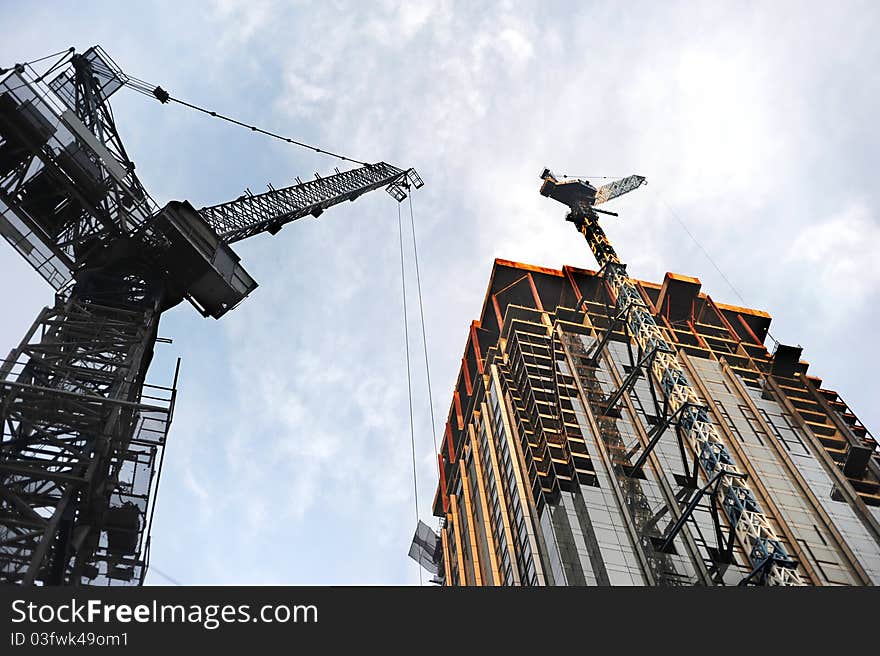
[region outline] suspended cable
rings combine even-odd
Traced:
[[[313,151],[319,154],[327,155],[341,160],[363,165],[368,165],[368,163],[358,160],[330,151],[295,140],[242,122],[227,116],[200,107],[173,97],[169,97],[169,100],[212,116],[237,125],[248,128],[252,131],[260,133]]]
[[[153,565],[150,565],[149,570],[150,571],[155,573],[169,582],[176,586],[182,586],[184,585],[172,577],[166,574]]]
[[[40,82],[44,80],[47,76],[67,62],[69,57],[74,53],[74,48],[72,47],[65,51],[61,56],[50,68],[46,70],[43,74],[36,78],[36,81]]]
[[[414,503],[416,525],[418,525],[419,519],[418,487],[417,480],[417,464],[415,442],[413,404],[409,343],[406,293],[403,235],[402,220],[399,201],[397,205],[398,213],[398,225],[400,252],[400,261],[402,292],[403,318],[405,345],[410,426]],[[419,565],[419,585],[423,586],[422,571]]]
[[[41,82],[51,73],[67,61],[70,55],[74,52],[74,48],[72,47],[65,50],[33,60],[15,65],[11,68],[6,68],[0,67],[0,76],[12,71],[16,71],[21,75],[26,67],[31,69],[31,73],[34,77],[33,82]],[[57,55],[61,55],[60,59],[58,60],[42,74],[38,75],[31,65],[33,64],[48,59]],[[26,82],[13,86],[4,86],[4,92],[11,93],[23,88],[29,87],[30,83]]]
[[[694,243],[700,250],[744,306],[749,305],[743,296],[721,269],[709,252],[700,242],[691,231],[684,221],[665,199],[661,197],[658,192],[656,196],[660,202],[664,205]],[[779,343],[768,330],[767,335],[777,346]]]
[[[431,432],[435,454],[439,453],[436,431],[437,428],[433,408],[433,399],[429,365],[428,350],[426,336],[426,328],[423,309],[423,303],[420,279],[420,273],[416,234],[414,224],[414,218],[412,198],[412,194],[408,194],[411,219],[411,225],[415,266],[420,319],[425,363],[428,397],[432,430]]]
[[[144,95],[158,99],[161,103],[173,102],[194,110],[264,135],[325,155],[341,160],[369,167],[369,163],[359,160],[300,141],[295,139],[254,126],[220,113],[174,97],[160,87],[148,83],[133,77],[127,76],[126,86]]]
[[[431,427],[431,433],[434,457],[437,458],[439,451],[437,436],[438,427],[435,418],[433,404],[433,398],[426,333],[426,325],[423,308],[423,300],[420,279],[420,269],[416,233],[415,228],[412,195],[410,192],[409,197],[409,203],[414,259],[415,265],[420,322],[422,334],[423,348]],[[442,462],[437,459],[438,475],[442,475]]]
[[[194,104],[172,96],[161,87],[121,72],[121,82],[127,87],[146,96],[157,99],[162,103],[173,102],[194,110],[247,129],[320,154],[363,166],[370,166],[370,163],[363,161],[261,128],[220,113]],[[54,64],[49,70],[35,79],[39,82],[68,58],[76,50],[72,47],[67,49],[7,68],[0,67],[0,76],[18,67],[22,68],[62,54],[62,59]],[[117,72],[110,69],[97,62],[92,62],[92,66],[110,76],[117,76]]]
[[[62,55],[68,55],[74,52],[74,48],[71,47],[66,49],[32,60],[17,64],[11,68],[0,67],[0,75],[4,74],[19,66],[21,67],[30,66],[41,61]],[[49,69],[50,71],[58,65],[57,62],[53,67]],[[43,75],[49,74],[48,72]]]

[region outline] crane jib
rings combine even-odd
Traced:
[[[264,232],[276,233],[285,224],[308,215],[317,216],[327,208],[347,200],[353,201],[365,193],[384,187],[395,197],[401,185],[408,186],[414,171],[401,169],[383,162],[356,168],[284,188],[272,190],[258,195],[246,194],[233,201],[218,205],[202,208],[199,212],[225,243],[233,243]]]

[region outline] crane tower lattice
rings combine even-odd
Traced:
[[[98,45],[72,57],[48,83],[28,66],[18,65],[0,81],[0,234],[56,291],[54,306],[43,309],[21,342],[0,365],[0,583],[64,585],[99,584],[142,584],[149,564],[150,528],[162,458],[175,403],[176,381],[165,387],[145,383],[162,313],[186,299],[205,316],[220,317],[240,303],[256,286],[229,244],[265,232],[275,234],[287,223],[383,187],[399,202],[423,183],[415,171],[378,162],[258,195],[248,194],[230,202],[197,210],[186,201],[172,201],[160,209],[141,184],[119,136],[108,98],[122,87],[144,84],[125,75]]]

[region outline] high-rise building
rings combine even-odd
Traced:
[[[479,319],[470,326],[439,456],[439,483],[433,510],[440,519],[439,536],[421,524],[412,552],[447,585],[730,585],[765,582],[765,571],[754,565],[760,558],[732,525],[753,510],[768,522],[777,564],[790,569],[792,580],[815,585],[877,585],[880,581],[880,470],[876,442],[842,398],[809,371],[799,348],[777,344],[771,353],[764,345],[771,319],[766,312],[718,303],[702,290],[699,279],[669,273],[660,284],[635,281],[635,288],[678,357],[700,401],[699,413],[718,431],[733,476],[742,477],[744,494],[735,495],[697,465],[702,457],[685,437],[683,405],[673,413],[645,355],[629,337],[604,273],[568,267],[556,270],[496,259]]]

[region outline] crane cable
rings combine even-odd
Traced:
[[[665,199],[655,192],[658,200],[663,204],[689,237],[703,254],[744,306],[749,305],[743,296],[721,269],[707,249],[697,239],[684,221],[680,216]],[[768,328],[767,335],[774,344],[778,346],[780,342],[772,335]]]
[[[423,300],[420,276],[420,269],[412,197],[412,193],[408,194],[411,232],[413,243],[413,255],[416,278],[416,288],[418,301],[420,326],[422,339],[425,371],[431,428],[432,441],[435,454],[439,453],[436,430],[437,430],[433,405],[433,395],[430,371]],[[401,272],[403,292],[403,309],[405,340],[407,355],[407,376],[409,399],[412,458],[417,525],[419,520],[418,513],[417,463],[414,430],[411,376],[411,362],[409,354],[409,342],[406,297],[405,272],[403,253],[403,240],[400,211],[400,206],[398,202],[398,226],[401,254]],[[420,584],[422,586],[421,567],[419,567]]]
[[[27,67],[33,76],[33,82],[43,82],[48,75],[57,69],[63,64],[67,62],[68,58],[75,52],[75,48],[71,47],[33,60],[15,64],[10,68],[0,67],[0,77],[14,71],[22,75]],[[32,64],[61,55],[59,59],[43,73],[38,75]],[[5,81],[3,88],[4,93],[11,93],[23,88],[30,87],[29,83],[26,81],[14,86],[7,86]]]
[[[123,85],[146,96],[159,100],[163,104],[173,102],[222,120],[314,152],[363,166],[370,166],[370,163],[353,158],[276,133],[241,121],[237,119],[174,97],[161,87],[124,73],[111,70],[97,61],[92,61],[92,67],[110,77],[118,77]],[[64,50],[22,63],[16,64],[10,68],[0,67],[0,76],[17,69],[21,70],[31,65],[60,55],[61,59],[54,64],[45,72],[37,77],[36,81],[41,81],[62,64],[76,51],[72,46]],[[20,85],[9,90],[13,91],[26,85]]]
[[[419,309],[424,355],[426,377],[431,426],[431,432],[433,447],[433,455],[437,460],[438,476],[442,478],[442,462],[439,458],[440,452],[437,437],[438,426],[435,419],[433,404],[433,398],[426,333],[426,325],[424,317],[422,295],[420,279],[420,272],[417,242],[414,222],[412,194],[409,194],[409,204],[413,245]]]
[[[418,489],[417,476],[417,465],[415,441],[413,402],[411,375],[411,367],[409,343],[409,333],[407,317],[406,284],[402,220],[400,206],[400,201],[397,205],[398,213],[398,230],[399,236],[403,315],[408,395],[412,464],[412,471],[414,495],[414,506],[416,523],[418,527],[419,515]],[[419,576],[419,586],[424,586],[420,564],[418,568]]]
[[[154,565],[149,565],[148,571],[152,572],[158,575],[175,586],[185,586],[182,583],[169,575],[165,573]]]
[[[417,293],[419,304],[420,323],[421,327],[425,365],[428,397],[432,430],[431,431],[435,455],[439,452],[436,431],[437,427],[435,421],[431,380],[430,373],[427,342],[426,335],[426,328],[424,316],[422,294],[420,280],[420,273],[417,242],[414,221],[412,194],[408,194],[410,214],[417,288]]]
[[[11,68],[0,67],[0,76],[20,67],[21,68],[58,56],[63,56],[61,60],[55,64],[47,71],[39,77],[42,78],[49,74],[53,70],[59,66],[62,62],[66,60],[67,56],[74,52],[74,48],[72,47],[35,59],[29,61],[18,63]]]
[[[344,161],[368,167],[369,163],[356,159],[282,135],[241,121],[213,110],[205,108],[172,96],[160,86],[151,84],[133,77],[126,74],[127,79],[126,86],[142,94],[155,99],[164,104],[173,102],[213,117],[270,137],[325,155]]]

